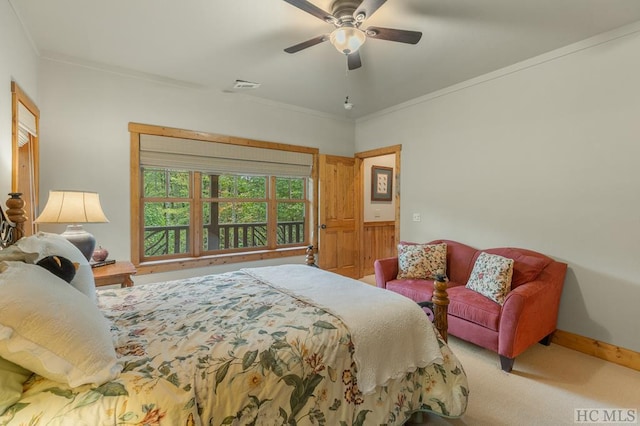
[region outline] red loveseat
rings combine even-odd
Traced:
[[[447,292],[450,300],[448,311],[448,333],[498,353],[503,371],[511,372],[516,357],[538,341],[548,346],[552,334],[556,329],[560,299],[568,265],[533,251],[517,248],[498,248],[479,250],[464,244],[449,240],[436,240],[427,244],[446,243],[446,274],[449,279]],[[466,286],[477,258],[483,252],[499,255],[514,260],[511,287],[502,305],[471,289]],[[433,292],[433,279],[398,279],[398,257],[375,260],[374,267],[377,286],[402,294],[417,302],[430,300]]]

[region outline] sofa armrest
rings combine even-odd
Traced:
[[[391,257],[389,258],[378,259],[374,261],[374,267],[376,283],[377,287],[386,288],[386,283],[396,278],[398,273],[398,257]]]
[[[560,301],[567,265],[560,262],[554,262],[546,268],[535,281],[523,284],[512,290],[507,297],[501,311],[499,347],[498,354],[512,358],[518,355],[528,347],[553,332],[556,328]]]

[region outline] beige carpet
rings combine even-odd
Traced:
[[[640,372],[624,367],[553,344],[547,347],[539,344],[530,348],[517,358],[512,373],[507,373],[500,371],[498,355],[452,336],[449,340],[449,345],[462,363],[468,376],[470,392],[469,406],[463,419],[449,420],[434,417],[427,418],[427,424],[442,425],[563,425],[574,424],[574,409],[597,408],[632,408],[640,411]]]
[[[445,419],[434,416],[425,416],[425,423],[431,425],[485,425],[489,426],[510,425],[537,425],[546,426],[574,424],[574,409],[612,408],[630,408],[640,411],[640,372],[624,367],[554,344],[549,346],[535,345],[516,358],[513,371],[508,374],[500,370],[498,356],[494,353],[451,336],[448,341],[450,346],[463,365],[468,376],[470,392],[468,410],[462,419]],[[373,279],[369,276],[362,280],[371,283]],[[640,424],[637,416],[634,424]]]

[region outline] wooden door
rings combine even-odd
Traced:
[[[356,159],[352,158],[326,155],[320,155],[319,164],[319,207],[318,262],[319,267],[339,274],[359,279],[359,243],[358,234],[359,226],[360,198],[358,194],[358,175],[356,171]]]

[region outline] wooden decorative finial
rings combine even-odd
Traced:
[[[439,270],[434,281],[434,290],[432,296],[432,301],[434,305],[434,323],[437,329],[439,330],[442,337],[445,342],[447,341],[448,317],[447,319],[449,301],[447,291],[447,279],[442,270]]]
[[[309,245],[306,250],[306,256],[305,261],[306,265],[317,267],[316,263],[315,265],[315,260],[314,249],[313,245]]]
[[[11,244],[18,240],[24,236],[24,223],[27,219],[25,210],[23,208],[25,204],[24,200],[21,199],[21,193],[9,193],[10,198],[7,200],[6,204],[8,208],[6,211],[6,217],[11,223],[2,221],[2,242],[6,245]],[[5,214],[3,214],[3,219],[5,219]]]

